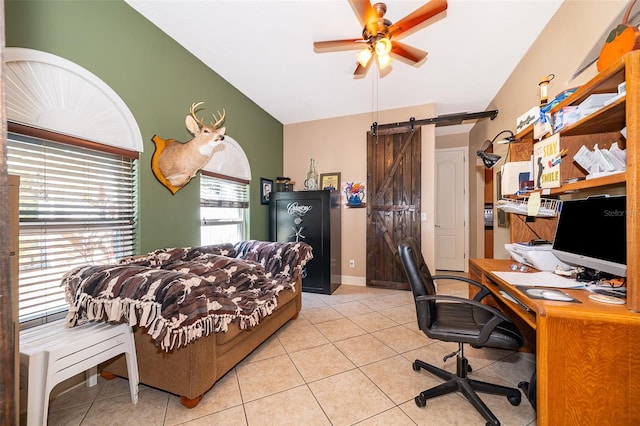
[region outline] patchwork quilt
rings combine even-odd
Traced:
[[[166,351],[183,346],[203,336],[218,332],[226,332],[231,321],[238,321],[240,328],[247,329],[256,325],[277,307],[277,295],[284,290],[295,291],[295,280],[301,276],[305,264],[313,257],[311,246],[302,242],[281,243],[250,240],[241,242],[234,246],[229,244],[212,246],[161,249],[140,257],[127,259],[117,264],[81,266],[67,273],[62,281],[70,308],[66,325],[70,327],[89,321],[123,322],[144,327],[157,345]]]

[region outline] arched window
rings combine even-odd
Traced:
[[[249,195],[248,191],[251,174],[248,159],[239,144],[232,137],[225,135],[225,149],[214,154],[210,161],[201,171],[200,190],[201,244],[205,245],[229,242],[235,243],[248,237],[247,229],[249,206]]]
[[[135,169],[142,142],[140,132],[132,114],[117,94],[93,74],[73,63],[49,53],[19,48],[7,48],[5,58],[6,109],[8,118],[8,173],[20,176],[19,288],[19,322],[24,327],[63,317],[68,308],[60,282],[64,274],[75,267],[89,263],[108,263],[135,253],[137,218],[135,195]]]

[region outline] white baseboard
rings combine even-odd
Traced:
[[[366,279],[365,277],[357,276],[352,276],[342,275],[341,282],[342,284],[355,285],[362,286],[366,286]]]

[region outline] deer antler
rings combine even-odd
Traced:
[[[190,109],[190,114],[199,125],[201,128],[204,124],[203,120],[198,119],[198,118],[196,115],[196,111],[198,107],[204,103],[205,102],[201,102],[197,103],[193,103]]]
[[[217,110],[219,117],[217,120],[215,114],[213,114],[213,119],[216,121],[211,123],[213,128],[217,128],[223,121],[225,116],[225,112],[224,108],[222,114],[218,111]]]

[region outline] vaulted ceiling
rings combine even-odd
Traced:
[[[130,5],[275,118],[285,124],[433,103],[438,114],[484,111],[523,56],[561,4],[563,0],[449,0],[446,12],[422,24],[402,38],[402,42],[428,52],[428,57],[415,67],[395,59],[391,71],[381,77],[374,65],[363,79],[354,79],[353,74],[356,65],[355,50],[327,53],[314,53],[313,41],[360,38],[362,28],[349,2],[344,0],[127,0]],[[387,0],[386,18],[394,23],[424,4],[427,0]],[[469,127],[453,126],[448,130],[442,127],[439,134],[466,131]]]

